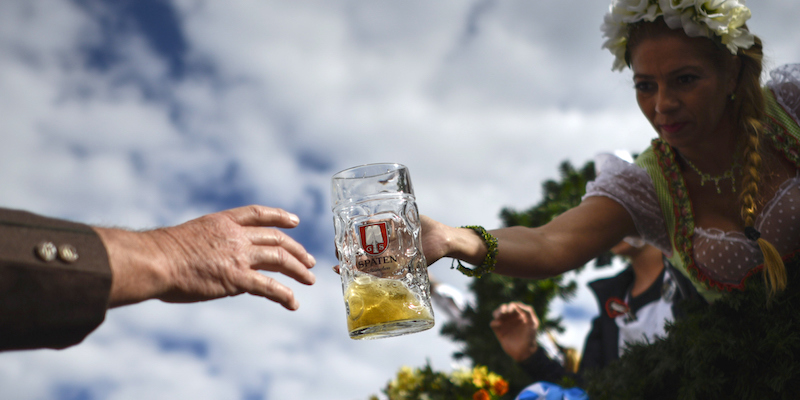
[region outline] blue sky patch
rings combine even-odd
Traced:
[[[189,354],[199,359],[203,359],[207,357],[209,353],[209,345],[206,341],[202,339],[179,336],[171,334],[162,333],[160,334],[154,334],[154,338],[160,350],[164,352],[177,352]]]
[[[175,78],[183,77],[185,70],[184,58],[188,48],[188,43],[183,31],[178,15],[171,3],[164,0],[127,0],[123,1],[107,0],[72,0],[96,21],[101,30],[102,42],[89,45],[84,49],[87,65],[91,68],[105,71],[121,60],[116,46],[126,35],[135,34],[142,35],[152,50],[166,61],[170,69],[170,75]]]

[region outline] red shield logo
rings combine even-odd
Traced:
[[[378,255],[386,250],[388,240],[387,229],[387,222],[379,222],[381,223],[367,224],[359,226],[359,230],[361,246],[368,255]]]
[[[616,297],[611,297],[606,301],[605,308],[610,318],[615,318],[618,316],[628,314],[630,310],[629,306],[622,300]]]

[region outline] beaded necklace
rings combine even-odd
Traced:
[[[701,186],[704,186],[706,181],[714,181],[717,193],[721,195],[721,190],[719,184],[720,181],[726,179],[731,179],[732,192],[736,193],[734,169],[741,167],[737,159],[734,161],[729,170],[725,171],[722,175],[712,176],[699,170],[695,165],[679,152],[678,153],[682,160],[700,176],[701,180]]]

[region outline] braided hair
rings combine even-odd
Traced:
[[[738,82],[733,99],[733,114],[734,122],[742,131],[744,166],[740,192],[741,214],[745,229],[745,234],[749,239],[757,241],[764,257],[764,265],[765,283],[769,284],[770,295],[785,289],[787,281],[786,271],[781,257],[772,244],[760,237],[760,233],[754,228],[755,216],[758,208],[759,184],[761,180],[762,162],[762,133],[764,129],[762,122],[765,116],[765,101],[760,82],[762,69],[763,51],[761,40],[756,38],[755,44],[748,49],[739,49],[738,54],[741,66]]]

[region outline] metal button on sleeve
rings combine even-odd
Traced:
[[[72,263],[78,260],[79,256],[77,250],[73,245],[66,244],[59,246],[58,251],[58,257],[63,261],[68,263]]]
[[[58,251],[54,243],[48,241],[44,241],[35,246],[35,254],[42,260],[46,262],[53,261],[56,257]]]

